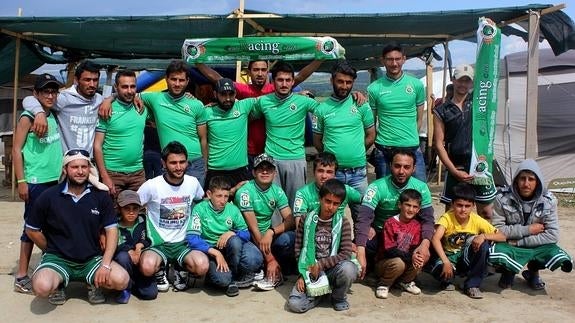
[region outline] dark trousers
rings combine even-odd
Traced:
[[[131,292],[134,295],[140,299],[145,300],[151,300],[156,298],[158,293],[157,285],[154,276],[148,277],[144,277],[139,270],[138,266],[133,264],[130,256],[127,251],[120,251],[115,254],[114,260],[127,271],[130,277],[130,283],[128,288]]]

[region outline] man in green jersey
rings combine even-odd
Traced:
[[[248,153],[247,149],[248,127],[249,116],[253,109],[255,101],[255,98],[249,98],[239,101],[235,101],[236,95],[236,91],[233,81],[227,78],[221,78],[216,83],[214,95],[217,101],[217,105],[208,105],[205,109],[207,124],[208,150],[208,170],[206,176],[206,184],[210,183],[210,179],[216,176],[222,176],[226,178],[232,187],[243,181],[251,179],[248,169]]]
[[[100,118],[96,131],[93,148],[95,161],[103,183],[108,186],[112,195],[116,196],[124,189],[137,191],[145,181],[145,175],[142,162],[143,154],[144,129],[147,116],[147,109],[140,114],[134,105],[134,99],[136,92],[136,76],[134,72],[129,70],[122,70],[116,74],[114,87],[118,97],[112,104],[111,118],[105,120]]]
[[[382,62],[386,70],[386,74],[369,85],[367,89],[368,93],[369,103],[373,111],[375,121],[378,121],[377,133],[375,143],[377,148],[374,152],[374,165],[377,179],[390,173],[389,166],[392,158],[393,150],[399,148],[408,149],[414,152],[416,157],[415,177],[426,182],[426,171],[422,153],[419,147],[419,134],[418,130],[421,126],[424,111],[425,95],[424,86],[420,80],[403,72],[402,67],[406,60],[405,52],[400,45],[393,43],[384,47],[382,51]]]
[[[330,152],[321,152],[316,155],[313,165],[315,181],[304,186],[297,191],[293,207],[293,211],[296,225],[296,233],[299,226],[301,217],[301,216],[305,215],[319,207],[320,201],[319,191],[321,187],[326,181],[335,177],[336,171],[338,164],[335,155]],[[350,204],[350,207],[355,204],[359,205],[361,202],[361,193],[348,185],[345,184],[346,196],[338,208],[338,212],[344,212],[346,205]]]
[[[314,117],[313,127],[314,137],[314,145],[319,152],[326,151],[333,153],[339,163],[334,177],[364,194],[367,188],[366,151],[373,144],[375,137],[375,130],[373,116],[369,104],[358,105],[350,94],[357,75],[356,69],[343,60],[332,68],[331,79],[333,94],[317,108]],[[357,209],[352,207],[352,216],[355,220],[357,214]]]
[[[415,189],[422,195],[421,208],[416,218],[422,223],[422,242],[414,251],[412,260],[414,264],[421,268],[429,258],[429,250],[430,242],[434,232],[434,219],[431,195],[426,183],[412,177],[415,170],[415,153],[408,149],[398,149],[393,152],[391,166],[391,174],[372,182],[368,187],[362,201],[355,227],[355,240],[357,247],[357,258],[362,267],[362,279],[365,274],[367,260],[372,264],[380,242],[382,238],[381,234],[384,222],[389,218],[399,213],[398,202],[399,196],[405,189]]]
[[[281,271],[295,270],[295,261],[294,246],[295,242],[294,219],[285,194],[278,185],[273,183],[276,171],[275,161],[272,157],[264,153],[254,158],[254,179],[249,181],[237,190],[235,197],[235,203],[241,210],[251,235],[252,239],[263,255],[266,273],[266,278],[260,285],[261,289],[271,289],[283,282]],[[283,222],[272,227],[272,214],[277,210],[281,215]]]

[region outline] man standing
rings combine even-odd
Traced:
[[[424,87],[420,80],[403,72],[402,67],[406,60],[405,52],[400,45],[391,43],[382,49],[382,61],[387,73],[367,87],[369,102],[374,114],[374,120],[378,121],[377,134],[375,141],[376,148],[375,155],[375,165],[376,177],[380,178],[390,173],[389,166],[391,162],[393,151],[398,148],[408,149],[414,152],[416,157],[415,177],[420,180],[426,182],[426,171],[422,152],[419,148],[419,134],[418,130],[421,126],[423,115],[423,105],[425,101],[425,94]]]
[[[545,289],[545,282],[540,278],[539,270],[547,268],[553,271],[560,267],[563,272],[571,272],[573,267],[572,258],[561,248],[557,245],[559,238],[559,230],[557,208],[557,201],[554,195],[546,189],[541,170],[535,161],[530,158],[521,163],[515,173],[511,186],[500,191],[497,195],[494,204],[492,224],[507,237],[507,243],[498,243],[492,249],[490,256],[490,261],[505,267],[499,281],[499,286],[504,289],[509,288],[513,285],[515,274],[519,273],[526,265],[528,269],[521,273],[530,288],[536,290]]]
[[[241,99],[257,97],[266,94],[273,93],[275,89],[274,83],[269,83],[268,79],[269,65],[267,61],[249,61],[247,69],[247,73],[251,81],[250,85],[238,82],[233,82],[237,93],[237,99]],[[264,152],[266,138],[265,119],[252,119],[248,125],[248,153],[250,165],[250,170],[254,157]],[[302,69],[295,77],[293,86],[300,84],[316,71],[322,63],[322,61],[314,60]],[[206,65],[198,62],[196,66],[200,72],[214,84],[223,77],[219,73]]]
[[[89,183],[90,158],[87,151],[75,149],[69,151],[64,155],[63,172],[65,179],[61,184],[49,188],[38,198],[31,215],[26,221],[26,233],[44,253],[41,261],[32,278],[32,284],[35,294],[40,297],[49,297],[50,304],[61,305],[66,302],[64,288],[71,280],[84,281],[90,285],[88,300],[93,304],[106,302],[100,288],[123,290],[127,288],[130,279],[128,273],[120,266],[112,260],[118,241],[117,219],[112,200],[107,192],[101,191]],[[100,233],[103,229],[105,233],[105,246],[103,254],[100,244]]]
[[[362,266],[362,279],[365,274],[367,255],[371,264],[378,249],[378,245],[381,240],[382,229],[385,221],[392,216],[399,214],[398,200],[400,193],[407,189],[414,189],[422,195],[421,208],[416,218],[422,223],[422,241],[413,253],[413,262],[416,268],[421,268],[429,258],[429,252],[430,242],[434,232],[434,220],[431,194],[426,183],[412,177],[415,170],[415,153],[408,149],[394,151],[391,164],[391,174],[372,182],[368,187],[366,193],[363,198],[355,228],[355,241],[357,245],[357,258]]]
[[[155,275],[158,282],[158,290],[164,292],[168,290],[169,286],[166,282],[164,270],[159,270],[162,264],[167,267],[168,263],[176,263],[196,276],[204,275],[208,269],[208,259],[206,255],[209,248],[208,244],[201,238],[201,227],[199,218],[192,218],[192,210],[196,202],[202,199],[204,192],[200,184],[196,178],[185,174],[188,153],[182,144],[174,141],[167,144],[162,151],[162,162],[166,171],[164,175],[158,176],[145,182],[138,191],[142,204],[147,207],[146,226],[147,235],[151,242],[151,247],[142,252],[140,262],[140,269],[143,275],[148,277]]]
[[[83,149],[92,154],[95,130],[98,120],[98,108],[103,99],[101,95],[96,92],[98,88],[100,73],[100,67],[90,61],[84,61],[77,66],[75,73],[75,85],[60,92],[57,99],[56,105],[52,109],[57,119],[62,140],[63,151],[67,151],[71,149]],[[46,117],[43,109],[38,100],[33,97],[26,97],[22,103],[25,110],[32,111],[35,115],[35,121],[32,129],[37,135],[41,137],[45,134],[47,127]]]
[[[473,88],[474,71],[470,65],[463,64],[455,67],[453,81],[454,92],[452,98],[447,100],[433,111],[434,115],[434,145],[439,158],[446,168],[445,183],[443,193],[441,197],[441,202],[446,204],[446,209],[450,207],[454,186],[460,182],[469,182],[474,178],[469,173],[472,149],[472,108],[473,96],[470,92]],[[474,185],[476,193],[476,207],[479,215],[487,219],[491,219],[492,207],[492,202],[497,192],[492,180],[490,185]]]
[[[373,116],[368,103],[358,106],[350,94],[357,75],[356,70],[346,62],[341,62],[336,64],[332,70],[331,80],[334,94],[317,108],[314,118],[314,145],[319,152],[325,151],[333,153],[337,160],[338,166],[335,177],[344,183],[349,185],[364,195],[367,188],[366,151],[374,142],[375,134]],[[352,216],[355,220],[357,214],[357,209],[352,207]]]
[[[140,114],[133,103],[136,92],[136,76],[134,72],[129,70],[124,70],[117,73],[115,79],[115,89],[118,97],[112,104],[111,118],[105,120],[101,118],[96,129],[94,144],[94,157],[102,182],[110,188],[110,193],[115,196],[123,190],[130,190],[137,191],[145,181],[145,174],[142,161],[143,152],[144,129],[147,116],[147,109]]]
[[[254,108],[255,99],[251,98],[239,101],[235,100],[236,94],[236,90],[231,79],[223,78],[217,81],[214,93],[217,100],[217,105],[210,105],[206,106],[207,133],[208,139],[208,169],[206,177],[206,187],[211,178],[217,176],[224,176],[228,181],[232,188],[241,182],[251,178],[247,167],[248,163],[247,143],[248,133],[248,122],[250,114]]]

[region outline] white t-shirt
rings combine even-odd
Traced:
[[[142,203],[147,209],[146,225],[147,229],[147,234],[151,241],[153,246],[165,243],[175,243],[184,241],[187,233],[195,231],[194,227],[200,229],[199,218],[192,221],[191,216],[194,202],[202,199],[204,192],[196,177],[184,175],[184,180],[181,185],[177,186],[170,185],[161,175],[147,181],[139,188],[138,193]]]

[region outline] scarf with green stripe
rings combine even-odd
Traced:
[[[316,263],[316,252],[315,237],[317,225],[319,218],[319,208],[308,213],[303,224],[302,223],[304,232],[303,236],[302,247],[298,263],[298,269],[304,280],[308,296],[320,296],[331,292],[327,276],[322,272],[317,280],[312,281],[308,268]],[[332,224],[332,239],[330,256],[335,256],[338,252],[341,238],[343,219],[343,212],[336,211],[331,220]]]

